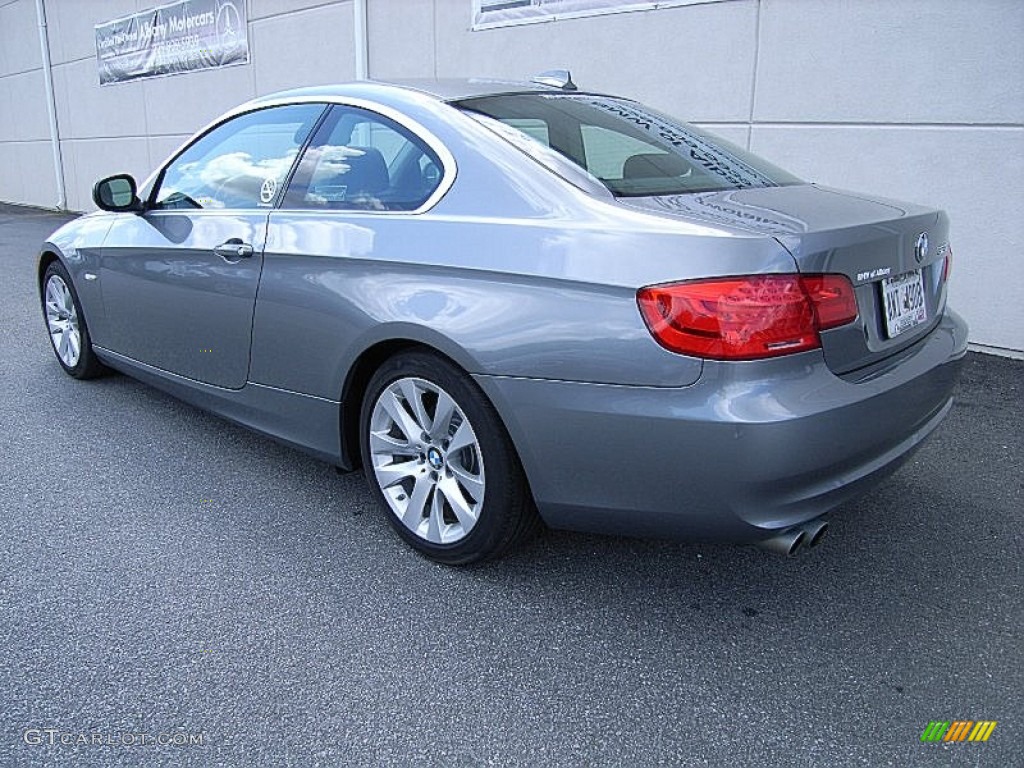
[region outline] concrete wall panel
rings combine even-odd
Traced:
[[[248,0],[248,16],[250,21],[275,16],[287,15],[302,10],[335,3],[340,0]],[[347,4],[351,5],[351,0],[342,0]],[[395,0],[384,0],[388,3],[395,2]],[[413,0],[414,3],[422,0]],[[397,0],[398,3],[404,0]]]
[[[13,134],[15,123],[16,110],[22,105],[15,105],[11,98],[11,92],[8,84],[9,76],[5,77],[0,77],[0,143],[13,140]]]
[[[49,120],[45,97],[44,79],[42,68],[4,77],[6,103],[2,102],[7,114],[2,123],[7,133],[2,135],[2,139],[19,141],[50,139]]]
[[[132,0],[46,0],[45,4],[52,63],[57,64],[88,58],[95,60],[96,52],[94,27],[98,24],[107,22],[162,3],[157,1],[149,3]]]
[[[140,136],[146,134],[147,128],[143,96],[143,83],[138,81],[99,86],[95,59],[85,59],[53,67],[53,75],[61,139]],[[192,109],[190,104],[184,111]]]
[[[101,178],[117,173],[125,172],[133,174],[139,182],[149,174],[149,156],[147,139],[139,137],[118,138],[69,140],[62,143],[68,189],[68,207],[73,210],[90,211],[96,208],[91,199],[92,185]]]
[[[381,79],[397,78],[431,78],[436,76],[434,12],[433,0],[418,1],[394,0],[386,3],[368,3],[368,26],[371,31],[371,39],[368,49],[370,77]]]
[[[145,121],[150,135],[193,133],[227,110],[254,97],[255,93],[253,64],[246,64],[217,69],[199,71],[183,75],[149,79],[141,82],[145,113]],[[119,88],[120,84],[104,88]],[[181,109],[187,103],[188,109]]]
[[[6,141],[0,143],[0,200],[6,201],[25,202],[22,190],[22,177],[17,166],[17,155],[21,143]]]
[[[0,6],[0,30],[19,30],[17,35],[3,35],[0,47],[0,76],[36,69],[42,67],[42,58],[36,7],[33,0],[18,0],[11,4]]]
[[[48,140],[13,143],[6,145],[14,150],[11,156],[12,168],[20,178],[20,202],[45,207],[55,207],[58,196],[56,179],[52,157],[52,145]]]
[[[258,95],[295,87],[340,82],[353,79],[355,74],[353,35],[354,24],[351,3],[345,2],[311,9],[286,16],[277,16],[250,23],[250,44],[256,72],[255,84]]]
[[[952,123],[1019,123],[1024,121],[1024,96],[1020,89],[1024,63],[1024,3],[1019,0],[901,0],[894,2],[835,0],[766,0],[762,3],[755,119],[766,121],[820,121]]]

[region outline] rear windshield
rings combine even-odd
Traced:
[[[630,101],[595,95],[527,93],[475,98],[462,101],[455,105],[466,111],[491,118],[569,159],[598,180],[614,195],[624,197],[678,194],[797,184],[801,181],[787,172],[728,142]],[[534,156],[557,172],[546,153],[540,152]]]

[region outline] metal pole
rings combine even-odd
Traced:
[[[67,206],[65,183],[54,92],[44,4],[44,0],[36,0],[36,4],[42,59],[42,66],[49,122],[51,144],[57,185],[58,199],[55,207],[59,210],[64,210]]]
[[[357,80],[364,80],[368,78],[368,38],[367,15],[367,0],[353,0],[354,24],[355,76]]]

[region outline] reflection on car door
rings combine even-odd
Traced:
[[[387,272],[365,264],[383,253],[399,254],[417,250],[418,223],[406,217],[387,217],[385,213],[415,211],[425,204],[442,182],[442,162],[435,151],[411,129],[373,111],[346,105],[334,105],[317,129],[291,179],[280,208],[271,213],[263,279],[253,325],[252,380],[280,388],[326,398],[337,398],[339,391],[337,351],[351,343],[366,318],[361,307],[346,315],[345,304],[338,296],[360,284],[353,276]]]
[[[262,266],[268,216],[300,148],[323,112],[323,104],[302,104],[261,109],[232,118],[196,140],[164,169],[149,199],[145,213],[120,215],[108,234],[101,255],[101,288],[109,328],[108,343],[113,351],[149,365],[203,382],[227,388],[242,388],[248,378],[253,312]]]

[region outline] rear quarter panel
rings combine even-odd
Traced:
[[[387,338],[410,338],[439,348],[471,373],[653,386],[687,386],[699,378],[702,361],[668,352],[653,341],[638,311],[634,294],[639,286],[705,274],[710,270],[779,271],[793,264],[783,249],[769,240],[694,237],[671,232],[629,230],[569,221],[503,220],[435,215],[385,216],[330,213],[279,212],[272,215],[254,322],[251,380],[324,397],[338,397],[348,366],[369,346]]]
[[[700,377],[702,361],[667,352],[649,335],[636,305],[635,290],[645,285],[711,275],[793,271],[793,257],[772,238],[633,210],[586,193],[542,167],[529,156],[454,109],[437,103],[413,116],[425,123],[456,157],[457,169],[453,186],[433,209],[422,213],[278,210],[270,216],[264,267],[255,310],[251,380],[323,397],[338,398],[349,366],[368,346],[388,338],[409,338],[439,348],[471,373],[666,387],[688,386]]]

